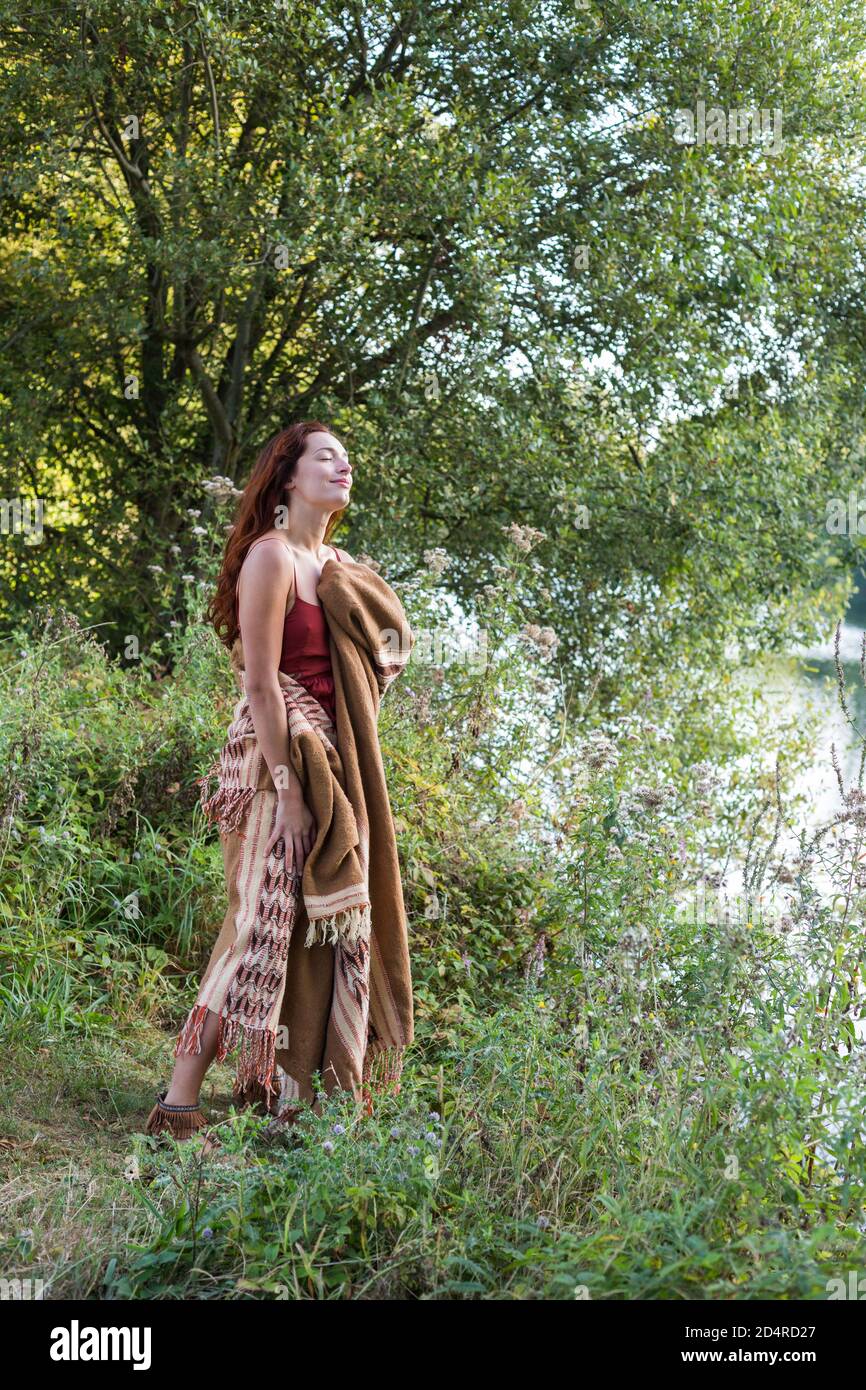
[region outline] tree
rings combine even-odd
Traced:
[[[793,610],[777,602],[781,585],[805,622],[827,603],[827,532],[814,524],[829,488],[857,474],[861,380],[863,194],[857,175],[864,134],[860,10],[846,0],[717,6],[575,0],[394,4],[94,0],[86,5],[35,0],[24,13],[2,0],[0,134],[5,155],[0,292],[6,326],[0,365],[7,495],[45,496],[48,522],[41,546],[12,538],[0,557],[8,587],[7,622],[33,600],[58,595],[111,634],[152,633],[177,610],[146,566],[158,562],[179,580],[194,547],[192,508],[211,529],[223,521],[200,486],[213,473],[242,482],[262,442],[291,418],[322,416],[346,439],[358,474],[347,542],[377,555],[394,578],[410,573],[425,547],[454,549],[453,589],[468,607],[504,547],[503,528],[515,520],[546,531],[532,608],[555,626],[568,670],[587,680],[605,642],[610,673],[717,644],[731,630],[777,636]]]

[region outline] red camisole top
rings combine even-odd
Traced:
[[[291,610],[285,617],[279,670],[290,675],[314,696],[328,713],[332,723],[336,725],[335,692],[329,645],[329,629],[322,605],[305,601],[298,596],[296,570],[294,576],[294,601]],[[331,547],[337,560],[341,562],[341,557],[335,547]]]

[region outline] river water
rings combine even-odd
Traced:
[[[846,790],[856,783],[861,753],[861,744],[845,718],[840,705],[834,656],[835,630],[830,630],[824,642],[793,652],[786,658],[767,661],[765,665],[768,686],[779,699],[781,712],[815,716],[818,725],[813,764],[797,781],[797,789],[805,794],[807,800],[800,819],[806,826],[814,828],[830,819],[841,807],[838,783],[832,764],[831,747],[835,746]],[[859,668],[862,638],[866,627],[866,589],[857,590],[845,616],[840,633],[840,659],[844,674],[848,708],[857,727],[866,735],[866,691]]]
[[[798,834],[804,829],[808,834],[829,823],[843,808],[832,755],[834,745],[846,792],[856,785],[862,746],[840,707],[834,655],[835,627],[830,628],[824,641],[781,655],[769,655],[742,673],[744,685],[758,697],[754,726],[761,738],[765,772],[774,770],[777,751],[784,753],[787,737],[781,726],[793,723],[809,738],[810,755],[807,763],[795,778],[784,808],[794,831],[782,829],[773,859],[792,865],[798,850]],[[856,593],[845,616],[840,633],[840,659],[844,674],[848,708],[856,725],[866,736],[866,691],[859,667],[862,637],[866,627],[866,588]],[[743,898],[742,864],[735,853],[727,868],[722,893],[727,902]],[[779,884],[760,899],[763,911],[786,912],[792,891]],[[818,864],[813,867],[812,880],[822,891],[833,892],[833,883]],[[773,821],[773,811],[767,813],[767,824]]]

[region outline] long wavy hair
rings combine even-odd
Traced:
[[[239,634],[236,594],[236,587],[242,564],[250,547],[257,538],[274,527],[277,506],[290,505],[286,488],[296,470],[298,461],[306,446],[306,437],[315,432],[334,433],[328,425],[316,420],[303,420],[290,425],[273,436],[261,450],[239,502],[233,525],[227,541],[215,592],[205,611],[205,618],[214,628],[221,642],[230,649]],[[341,507],[332,513],[326,525],[323,541],[328,541],[346,507]]]

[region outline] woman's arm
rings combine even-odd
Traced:
[[[275,537],[273,544],[259,544],[243,564],[238,590],[238,610],[245,665],[245,691],[256,736],[277,790],[277,814],[266,849],[268,854],[280,838],[285,842],[287,864],[294,864],[299,872],[315,840],[315,822],[304,801],[301,785],[289,762],[289,737],[285,703],[278,679],[286,603],[292,580],[292,565],[287,546]]]

